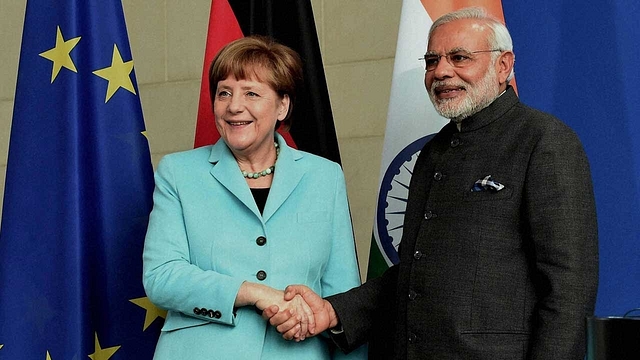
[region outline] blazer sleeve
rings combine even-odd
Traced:
[[[569,359],[582,360],[585,354],[585,317],[593,314],[598,282],[598,252],[596,210],[588,161],[578,137],[569,129],[560,124],[544,134],[539,140],[531,156],[524,191],[526,218],[534,255],[533,263],[535,267],[534,282],[539,301],[536,307],[534,332],[530,346],[530,359]]]
[[[155,188],[153,196],[154,203],[148,226],[143,253],[143,284],[148,297],[155,305],[168,310],[179,312],[187,316],[173,316],[184,320],[180,323],[191,318],[200,322],[216,322],[234,325],[233,304],[243,280],[211,271],[206,271],[191,263],[189,248],[189,241],[183,218],[183,210],[174,174],[175,174],[170,157],[165,156],[158,166],[155,176]],[[197,321],[192,324],[188,323],[179,327],[197,325]]]

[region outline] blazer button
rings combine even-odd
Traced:
[[[434,179],[437,181],[438,181],[442,180],[443,176],[444,175],[440,172],[436,172],[434,175]]]
[[[266,244],[267,240],[264,236],[259,236],[256,240],[256,242],[258,246],[264,246]]]
[[[214,314],[214,318],[219,319],[221,318],[221,312],[219,311],[215,311]]]
[[[460,145],[460,140],[458,138],[454,137],[451,141],[450,145],[454,148]]]
[[[265,271],[261,270],[257,272],[256,277],[258,280],[262,281],[266,279],[267,275]]]
[[[431,211],[427,211],[426,213],[425,211],[424,217],[426,220],[430,220],[436,217],[437,217],[437,215]]]
[[[408,341],[409,343],[413,343],[416,342],[417,338],[417,336],[413,333],[409,333],[408,337]]]
[[[214,310],[210,310],[208,311],[208,315],[210,318],[214,318],[215,316],[215,312]]]
[[[411,290],[410,289],[408,296],[410,300],[414,300],[416,299],[418,294],[415,291]]]
[[[201,310],[198,308],[196,306],[193,310],[193,311],[195,315],[199,315],[201,314]]]
[[[422,255],[421,251],[417,250],[418,251],[415,251],[413,256],[414,258],[414,259],[418,260],[422,257],[423,253]]]

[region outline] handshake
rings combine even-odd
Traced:
[[[303,285],[289,285],[284,292],[284,302],[279,305],[271,305],[264,307],[262,314],[263,318],[276,328],[278,332],[282,334],[284,339],[289,340],[301,341],[308,337],[314,336],[330,328],[336,327],[338,324],[337,316],[331,304],[307,287]]]

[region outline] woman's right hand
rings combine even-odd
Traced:
[[[315,329],[315,320],[313,312],[301,296],[297,295],[290,300],[284,300],[284,291],[275,289],[265,285],[249,282],[244,282],[239,291],[234,305],[237,307],[254,305],[261,311],[270,306],[275,305],[283,312],[286,311],[291,317],[296,319],[297,322],[294,339],[298,341],[304,340],[307,334]]]
[[[293,299],[288,301],[284,300],[284,292],[277,291],[282,294],[280,302],[272,303],[264,302],[256,305],[260,310],[264,310],[267,306],[277,305],[281,312],[287,312],[292,318],[296,319],[297,323],[298,324],[293,327],[296,328],[288,333],[296,333],[293,337],[296,341],[301,341],[305,339],[309,333],[313,332],[315,325],[315,318],[312,310],[300,295],[296,295]]]

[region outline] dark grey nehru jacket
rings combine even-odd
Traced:
[[[370,358],[399,359],[479,359],[486,360],[543,359],[582,360],[585,354],[585,317],[593,313],[598,279],[598,254],[596,214],[589,165],[581,144],[574,132],[554,117],[522,105],[511,87],[488,107],[462,122],[461,132],[450,122],[423,149],[414,169],[410,187],[400,254],[401,261],[381,277],[349,292],[329,298],[345,330],[342,347],[347,349],[370,339]],[[474,182],[489,175],[505,187],[501,190],[471,191]]]

